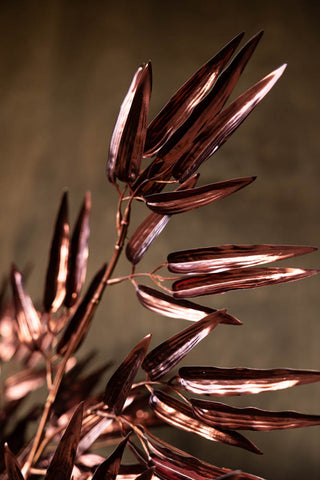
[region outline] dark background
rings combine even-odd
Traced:
[[[91,190],[93,203],[88,278],[110,257],[115,236],[114,219],[116,195],[104,176],[107,147],[120,104],[138,64],[152,59],[154,84],[151,111],[152,118],[172,94],[195,70],[240,31],[245,31],[247,39],[262,28],[265,35],[239,83],[236,93],[241,93],[285,61],[289,68],[276,86],[222,149],[201,168],[201,182],[205,183],[252,175],[259,176],[254,184],[218,204],[174,218],[146,256],[140,271],[146,271],[165,260],[167,253],[177,249],[233,243],[271,243],[319,245],[319,60],[319,3],[315,1],[141,1],[136,2],[78,1],[29,2],[3,1],[0,7],[0,87],[1,201],[0,218],[2,230],[0,249],[2,272],[6,273],[13,259],[21,269],[30,261],[34,266],[27,288],[34,299],[41,299],[49,242],[59,200],[65,186],[70,190],[72,221],[75,217],[85,190]],[[318,278],[314,277],[305,281],[203,299],[205,304],[226,308],[245,323],[241,328],[221,327],[198,347],[184,363],[223,366],[319,368]],[[190,434],[164,433],[175,445],[218,465],[239,468],[272,479],[318,478],[319,472],[319,426],[307,429],[249,435],[266,453],[261,457],[197,438]],[[153,345],[186,326],[185,322],[163,318],[146,311],[136,302],[134,292],[127,284],[106,292],[83,352],[95,347],[100,361],[111,358],[118,362],[141,337],[151,331],[154,337]],[[295,389],[232,400],[234,405],[249,405],[273,409],[295,409],[319,414],[319,386],[311,385]],[[319,254],[284,262],[288,266],[319,267]],[[128,273],[128,265],[124,261],[118,272]]]

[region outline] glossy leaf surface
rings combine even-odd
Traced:
[[[215,117],[212,120],[207,122],[199,132],[197,137],[193,142],[192,148],[190,148],[182,155],[176,163],[173,170],[173,175],[181,181],[183,181],[199,169],[201,164],[219,148],[231,135],[272,88],[281,76],[285,69],[286,65],[284,65],[272,72],[234,101]]]
[[[127,182],[132,182],[138,175],[145,143],[149,105],[151,93],[152,81],[151,64],[148,63],[144,66],[139,67],[133,79],[128,92],[121,106],[118,118],[111,139],[109,153],[109,159],[107,165],[107,174],[109,181],[114,182],[117,177],[122,181]]]
[[[41,325],[39,317],[30,297],[25,291],[22,280],[22,275],[13,264],[11,271],[11,282],[15,307],[15,313],[18,326],[18,332],[19,340],[27,345],[31,348],[37,348],[41,335]]]
[[[230,58],[243,37],[243,32],[237,36],[204,65],[178,90],[148,127],[144,156],[149,157],[153,156],[160,148],[164,143],[187,119],[196,106],[208,92],[216,80],[219,74]]]
[[[319,270],[311,269],[287,268],[265,267],[267,268],[256,268],[236,269],[221,273],[185,277],[183,280],[175,281],[172,287],[174,291],[173,295],[177,298],[190,298],[205,295],[224,293],[231,290],[253,288],[298,280],[304,278],[317,274]]]
[[[220,428],[225,430],[234,429],[265,431],[305,427],[320,424],[320,415],[309,415],[300,413],[293,411],[285,411],[277,412],[258,409],[253,407],[243,408],[233,407],[221,403],[198,399],[191,399],[193,410],[198,418],[215,427]]]
[[[191,273],[216,273],[233,269],[256,266],[257,265],[267,263],[313,252],[317,248],[303,246],[258,245],[222,245],[222,246],[203,248],[198,248],[189,250],[174,252],[168,255],[168,268],[170,272],[187,274]]]
[[[141,285],[138,285],[136,289],[137,298],[144,307],[154,312],[170,318],[179,318],[191,321],[196,321],[200,320],[207,315],[215,312],[218,310],[188,301],[176,299],[168,295],[149,287]],[[226,314],[224,320],[220,323],[236,324],[234,325],[241,324],[240,321],[228,314]]]
[[[160,391],[155,391],[150,397],[150,405],[156,414],[158,416],[166,423],[180,429],[191,432],[213,441],[220,442],[235,446],[240,447],[255,453],[261,453],[257,447],[247,439],[238,433],[233,431],[224,431],[219,428],[212,427],[206,420],[197,418],[194,414],[191,407]]]
[[[151,339],[151,335],[148,335],[142,339],[127,356],[107,383],[104,396],[104,402],[117,416],[121,413],[123,406],[128,395],[137,372],[145,356]]]
[[[61,355],[63,355],[71,342],[75,342],[73,352],[77,349],[86,334],[91,323],[92,318],[99,302],[104,288],[101,282],[104,276],[107,267],[105,264],[96,274],[91,283],[83,299],[71,319],[64,333],[57,346],[57,352]]]
[[[83,404],[81,403],[77,408],[70,421],[58,445],[48,468],[45,480],[55,480],[59,478],[59,480],[70,480],[78,444],[79,443],[83,411]]]
[[[204,338],[221,322],[226,320],[226,310],[219,310],[219,311],[212,313],[165,341],[155,348],[148,354],[143,362],[142,367],[148,374],[148,375],[152,380],[156,380],[160,378],[170,371],[175,366]]]
[[[201,187],[180,191],[163,193],[146,196],[145,198],[147,206],[153,211],[160,214],[171,215],[189,211],[204,206],[221,199],[231,194],[253,182],[256,177],[247,177],[211,184]]]
[[[84,282],[86,274],[88,254],[88,241],[90,232],[89,221],[91,206],[91,197],[90,192],[87,192],[74,229],[70,244],[70,249],[68,265],[68,272],[66,286],[66,295],[63,303],[69,308],[76,303]]]
[[[122,457],[128,438],[124,438],[119,444],[111,455],[103,462],[99,465],[95,471],[94,475],[92,476],[92,480],[115,480],[119,470]]]
[[[24,480],[24,478],[22,474],[17,460],[14,454],[12,453],[7,444],[5,444],[4,455],[5,460],[6,470],[8,476],[8,480]]]
[[[228,396],[250,394],[255,394],[268,391],[273,391],[316,382],[320,380],[320,371],[306,370],[282,369],[261,369],[233,368],[203,367],[183,367],[179,369],[178,383],[188,391],[192,393],[203,395],[224,396]]]
[[[62,199],[55,226],[49,257],[49,261],[47,269],[45,288],[43,303],[46,312],[54,312],[62,305],[66,291],[66,282],[68,265],[69,243],[68,203],[68,199],[67,192],[65,192]]]

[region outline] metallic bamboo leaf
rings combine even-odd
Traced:
[[[83,402],[77,408],[70,421],[58,445],[48,468],[45,480],[54,480],[59,478],[59,480],[70,480],[80,436],[83,412]]]
[[[43,303],[45,312],[54,312],[62,305],[65,295],[66,290],[65,286],[66,282],[68,265],[69,243],[68,203],[67,191],[63,195],[56,222],[49,258],[49,262],[47,270],[44,296]]]
[[[135,231],[128,243],[126,249],[126,255],[129,261],[135,265],[140,261],[153,242],[160,234],[167,224],[170,219],[170,215],[162,215],[155,213],[151,213],[145,218]],[[177,191],[192,188],[196,185],[199,175],[194,175],[176,189]]]
[[[5,444],[4,455],[6,470],[8,476],[8,480],[24,480],[24,478],[22,474],[17,460],[14,454],[12,453],[7,444]]]
[[[310,370],[278,369],[263,369],[233,368],[223,368],[203,366],[192,366],[179,368],[179,376],[175,379],[179,384],[189,392],[201,395],[223,396],[227,396],[251,394],[257,394],[262,392],[279,390],[320,381],[320,371]]]
[[[148,127],[144,156],[151,157],[155,154],[172,134],[176,130],[184,123],[196,106],[208,92],[216,80],[219,74],[226,64],[239,44],[243,36],[243,32],[237,36],[204,65],[178,90]]]
[[[300,255],[303,255],[316,250],[316,248],[303,246],[258,245],[222,245],[222,246],[203,248],[174,252],[168,255],[167,259],[169,271],[176,273],[190,274],[195,273],[216,273],[232,269],[239,268],[250,267]]]
[[[143,361],[142,368],[147,372],[149,377],[153,380],[157,380],[167,373],[184,358],[187,354],[221,322],[225,320],[226,310],[220,310],[206,316],[202,319],[165,341],[150,352]]]
[[[199,141],[201,133],[208,125],[214,125],[214,118],[219,114],[234,88],[247,63],[254,51],[261,37],[263,32],[259,32],[241,49],[230,64],[219,77],[211,91],[208,94],[195,108],[193,112],[181,127],[169,140],[160,151],[158,155],[165,163],[165,165],[174,165],[180,158],[185,156]]]
[[[145,356],[152,336],[149,334],[140,341],[131,351],[107,383],[104,395],[104,402],[117,416],[121,413],[123,406],[128,395],[137,372]]]
[[[10,401],[14,400],[18,400],[27,396],[27,394],[36,389],[41,387],[45,381],[46,373],[45,369],[37,369],[28,368],[8,377],[4,383],[4,398]]]
[[[308,415],[292,411],[284,411],[278,412],[262,410],[254,407],[243,408],[233,407],[221,403],[198,399],[191,399],[193,410],[196,416],[208,424],[215,427],[227,430],[234,430],[235,429],[265,431],[305,427],[320,424],[320,415]]]
[[[179,401],[161,391],[155,391],[150,397],[150,406],[159,417],[165,422],[175,427],[186,431],[191,432],[213,441],[224,443],[246,449],[255,453],[261,454],[261,452],[254,444],[237,432],[231,431],[226,432],[218,428],[213,427],[206,422],[206,420],[199,419],[195,416],[191,407],[186,404]]]
[[[137,298],[144,307],[156,313],[172,318],[179,318],[191,321],[196,321],[200,320],[207,315],[215,312],[218,310],[184,300],[175,299],[170,296],[149,287],[141,285],[138,285],[136,289]],[[242,323],[235,318],[228,314],[225,314],[225,319],[220,323],[225,323],[238,325]]]
[[[284,72],[286,65],[283,65],[265,77],[227,107],[219,114],[206,124],[199,132],[197,137],[194,141],[192,147],[183,153],[177,161],[173,170],[173,175],[181,181],[183,181],[195,172],[205,160],[215,152],[231,135],[272,88]]]
[[[132,182],[138,175],[144,147],[147,128],[147,121],[152,83],[151,62],[143,66],[139,67],[133,79],[128,92],[121,106],[118,118],[111,139],[109,153],[109,159],[107,165],[107,174],[109,181],[114,182],[118,177],[121,181],[128,182]]]
[[[89,221],[91,206],[91,197],[90,192],[87,192],[74,229],[70,244],[70,250],[68,266],[68,272],[66,284],[66,295],[64,301],[65,306],[69,308],[73,306],[76,303],[85,280],[87,266],[88,252],[88,240],[90,232]]]
[[[253,182],[256,177],[248,177],[246,178],[240,178],[208,185],[201,187],[180,191],[163,193],[146,196],[145,198],[147,206],[153,211],[159,214],[170,215],[176,214],[192,210],[204,206],[221,199],[235,192]]]
[[[75,342],[73,352],[77,349],[85,336],[91,323],[92,318],[99,303],[103,290],[102,280],[104,276],[107,266],[103,264],[103,267],[97,272],[90,285],[83,299],[71,319],[64,333],[57,346],[57,352],[61,355],[63,355],[71,342]]]
[[[156,475],[165,480],[206,480],[217,479],[223,475],[231,472],[231,469],[218,467],[203,461],[184,452],[156,437],[149,432],[148,431],[147,443],[152,462],[156,467]],[[240,478],[242,479],[259,480],[258,477],[242,472]]]
[[[92,480],[115,480],[119,470],[120,464],[122,457],[128,438],[127,437],[121,441],[118,445],[114,451],[104,462],[99,465],[95,471],[94,475],[92,476]]]
[[[173,287],[173,296],[176,298],[190,298],[205,295],[224,293],[231,290],[253,288],[287,282],[293,281],[308,277],[318,273],[319,270],[311,269],[264,267],[266,268],[256,268],[236,269],[225,272],[213,274],[192,276],[174,282]]]
[[[11,271],[11,282],[15,307],[15,314],[18,326],[18,334],[20,342],[24,343],[32,349],[38,348],[41,336],[41,325],[39,317],[31,299],[24,289],[21,274],[13,264]]]

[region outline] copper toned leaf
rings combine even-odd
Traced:
[[[126,182],[130,182],[134,181],[139,172],[140,165],[144,148],[147,128],[147,121],[152,84],[151,62],[143,66],[139,67],[133,79],[128,92],[121,106],[118,118],[111,139],[109,153],[109,159],[107,165],[107,174],[109,181],[114,182],[117,177],[122,181]]]
[[[150,213],[142,222],[135,231],[128,243],[126,249],[126,255],[129,261],[135,265],[140,261],[153,242],[160,234],[167,224],[170,218],[170,215],[162,215],[155,213]],[[177,190],[183,190],[189,188],[194,188],[199,177],[199,175],[194,175],[186,182],[179,186]]]
[[[204,338],[220,323],[226,320],[226,310],[220,310],[206,316],[202,319],[170,338],[152,350],[146,357],[143,362],[142,367],[147,373],[152,380],[156,380],[160,378],[170,371],[176,365]]]
[[[115,480],[119,470],[120,464],[122,457],[128,438],[127,437],[121,441],[118,445],[114,451],[104,462],[99,465],[95,471],[94,475],[92,476],[92,480]]]
[[[254,444],[237,432],[231,431],[224,431],[219,428],[213,427],[205,420],[197,418],[193,412],[192,408],[186,404],[179,401],[161,391],[155,391],[150,397],[150,405],[156,414],[158,416],[166,423],[180,429],[196,434],[213,441],[224,443],[246,449],[255,453],[261,454],[261,452]]]
[[[83,299],[71,319],[64,333],[57,346],[57,352],[61,355],[63,355],[71,342],[74,342],[73,352],[77,349],[86,334],[91,323],[92,318],[99,302],[103,291],[104,286],[101,284],[107,267],[107,265],[103,265],[103,267],[97,272],[90,285]]]
[[[214,125],[214,120],[221,110],[229,97],[247,63],[254,51],[261,37],[263,32],[259,32],[242,48],[230,64],[219,77],[212,89],[204,99],[197,105],[192,113],[183,125],[176,132],[158,153],[159,158],[163,159],[166,165],[173,165],[182,157],[187,156],[187,152],[192,151],[195,145],[199,143],[201,132],[209,125]]]
[[[62,305],[66,291],[65,286],[67,276],[69,245],[69,234],[68,211],[68,200],[67,191],[63,195],[55,226],[54,234],[52,241],[47,270],[44,297],[43,301],[45,312],[54,312]]]
[[[248,177],[246,178],[240,178],[208,185],[201,187],[180,191],[163,193],[146,196],[145,198],[147,206],[153,211],[159,214],[170,215],[176,214],[192,210],[204,206],[221,199],[231,194],[253,182],[256,177]]]
[[[250,394],[255,394],[268,391],[273,391],[316,382],[320,380],[320,371],[306,370],[280,369],[259,369],[237,368],[200,367],[197,366],[193,367],[182,367],[179,371],[179,376],[176,381],[188,391],[197,394],[203,395],[224,396],[228,396]]]
[[[8,480],[24,480],[24,478],[22,474],[17,460],[14,454],[12,453],[7,444],[5,444],[4,454],[6,469],[8,477]]]
[[[216,273],[232,269],[239,268],[250,267],[279,260],[309,253],[315,251],[317,248],[303,246],[258,245],[222,245],[222,246],[203,248],[174,252],[168,255],[168,268],[170,272],[187,274],[192,273]]]
[[[149,449],[152,462],[156,467],[156,475],[165,480],[206,480],[217,479],[223,475],[231,472],[231,470],[227,468],[221,468],[203,461],[184,452],[156,437],[149,432],[148,431],[147,444]],[[258,477],[242,472],[240,478],[241,479],[259,480]]]
[[[179,318],[191,321],[196,321],[200,320],[207,315],[215,312],[218,310],[184,300],[175,299],[172,297],[147,286],[137,285],[136,292],[139,302],[146,308],[156,313],[172,318]],[[224,320],[220,323],[236,324],[234,325],[241,324],[241,322],[230,315],[226,314]]]
[[[177,298],[190,298],[204,295],[224,293],[231,290],[253,288],[287,282],[293,281],[308,277],[318,273],[319,270],[311,269],[264,267],[266,268],[256,268],[236,269],[221,273],[185,277],[184,279],[174,282],[172,287],[174,291],[173,295]]]
[[[85,279],[86,273],[88,254],[88,240],[90,232],[89,221],[91,206],[91,197],[90,192],[87,192],[74,229],[70,244],[70,250],[68,266],[68,272],[66,286],[66,295],[64,301],[65,306],[69,308],[75,304],[77,300],[83,285]]]
[[[121,413],[123,406],[128,395],[138,370],[145,356],[152,336],[149,334],[140,341],[131,351],[107,383],[104,396],[104,403],[117,415]]]
[[[45,369],[41,369],[37,370],[36,369],[28,368],[6,378],[4,386],[4,396],[7,400],[12,401],[20,399],[25,397],[29,393],[34,390],[41,387],[45,381],[46,373]]]
[[[80,436],[83,412],[83,402],[77,408],[70,421],[58,445],[48,468],[45,480],[54,480],[59,478],[59,480],[70,480]]]
[[[305,427],[320,424],[320,415],[308,415],[292,411],[284,411],[278,412],[262,410],[254,407],[243,408],[233,407],[221,403],[198,399],[192,399],[191,401],[195,415],[206,423],[215,427],[227,430],[234,430],[235,429],[265,431]]]
[[[38,348],[41,335],[41,325],[39,317],[31,299],[24,289],[21,274],[13,264],[11,271],[11,281],[13,293],[13,297],[15,306],[15,314],[18,328],[17,329],[20,342],[24,343],[32,349]]]
[[[181,126],[189,116],[196,106],[208,92],[216,80],[219,74],[230,58],[243,37],[243,32],[237,36],[204,65],[178,90],[148,127],[144,156],[151,157],[156,153],[177,128]]]
[[[152,468],[149,468],[143,472],[137,477],[136,476],[136,480],[151,480],[155,473],[155,467],[150,467]]]

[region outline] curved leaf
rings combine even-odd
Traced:
[[[4,454],[6,469],[8,477],[8,480],[24,480],[24,478],[22,474],[17,460],[14,454],[12,453],[7,444],[5,444]]]
[[[218,428],[212,427],[206,420],[200,419],[195,416],[191,407],[160,391],[155,391],[150,397],[149,403],[155,414],[161,418],[166,423],[180,429],[191,432],[213,441],[224,443],[246,449],[254,453],[260,454],[262,453],[254,444],[237,432],[231,431],[226,432]]]
[[[225,396],[252,394],[256,394],[268,391],[273,391],[316,382],[320,380],[320,371],[306,370],[280,369],[261,369],[233,368],[201,367],[196,366],[194,367],[183,367],[179,369],[178,383],[189,392],[202,395]]]
[[[151,157],[155,154],[172,134],[184,123],[196,106],[208,92],[216,80],[219,74],[226,64],[239,44],[244,34],[242,33],[238,35],[204,65],[178,90],[148,127],[144,156]]]
[[[80,436],[83,412],[83,402],[77,408],[70,421],[58,445],[48,468],[45,480],[54,480],[58,478],[61,480],[70,480]]]
[[[160,378],[170,371],[175,366],[204,338],[221,322],[226,320],[226,310],[220,310],[206,316],[202,319],[165,341],[150,352],[145,358],[141,367],[148,373],[148,375],[152,380],[156,380]]]
[[[70,250],[68,266],[68,272],[66,284],[66,295],[64,301],[65,306],[69,308],[75,304],[77,300],[83,285],[85,279],[86,273],[88,254],[88,240],[90,232],[89,221],[91,206],[91,197],[90,192],[87,192],[74,229],[70,244]]]
[[[287,282],[293,281],[308,277],[318,273],[318,270],[313,269],[309,269],[265,267],[266,268],[256,268],[236,269],[226,272],[213,274],[192,276],[174,282],[172,287],[174,291],[173,296],[177,298],[190,298],[205,295],[224,293],[231,290],[253,288]]]
[[[189,301],[176,299],[172,298],[172,297],[147,286],[139,285],[136,288],[137,298],[144,307],[156,313],[172,318],[179,318],[191,321],[196,321],[200,320],[207,315],[216,312],[217,310],[212,308],[200,305]],[[225,318],[221,323],[225,323],[238,325],[242,323],[234,317],[226,313]]]
[[[208,185],[201,187],[181,191],[171,192],[149,195],[145,197],[147,206],[153,211],[159,214],[170,215],[176,214],[192,210],[209,204],[225,197],[235,192],[253,182],[256,177],[248,177],[246,178],[240,178]]]
[[[296,428],[316,425],[320,425],[320,415],[308,415],[292,411],[284,411],[278,412],[262,410],[254,407],[243,408],[233,407],[217,402],[213,402],[205,400],[193,399],[191,401],[194,413],[200,419],[204,421],[208,424],[215,427],[228,430],[240,429],[245,430],[250,430],[265,431]]]
[[[64,192],[61,202],[55,226],[49,258],[49,263],[47,269],[43,303],[45,312],[55,312],[62,304],[65,296],[66,288],[66,282],[68,265],[69,243],[68,203],[68,196],[67,192]]]
[[[15,307],[15,314],[18,326],[18,334],[20,342],[24,343],[32,349],[38,348],[41,335],[41,324],[38,313],[33,304],[31,299],[24,289],[21,274],[14,265],[12,265],[11,272],[11,282]]]
[[[139,67],[133,79],[128,92],[121,106],[118,118],[111,138],[107,168],[107,175],[110,182],[114,183],[117,178],[125,182],[130,182],[134,181],[139,172],[144,146],[147,128],[147,118],[148,114],[152,83],[151,63],[150,62],[143,66]]]
[[[93,477],[92,475],[92,480],[115,480],[117,476],[120,466],[120,464],[124,450],[128,440],[128,436],[122,440],[118,445],[112,454],[103,462],[99,465],[95,471]]]
[[[309,253],[317,249],[313,247],[301,246],[259,245],[222,245],[222,246],[192,249],[170,253],[167,258],[169,271],[176,273],[182,273],[186,274],[195,273],[216,273],[226,271],[231,269],[249,267]]]
[[[107,384],[104,395],[104,402],[117,416],[121,413],[123,406],[128,395],[137,372],[145,356],[152,336],[149,334],[140,341],[131,351],[110,379]]]

